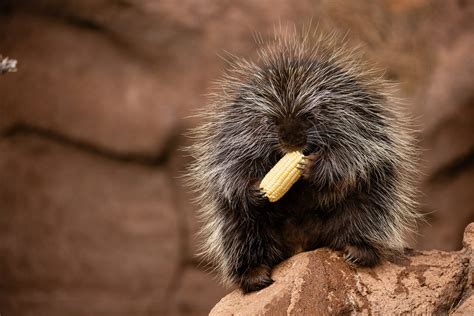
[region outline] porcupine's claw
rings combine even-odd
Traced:
[[[343,257],[345,261],[352,265],[358,265],[358,258],[354,257],[349,253],[344,253]]]
[[[306,162],[304,158],[303,159],[301,162],[299,162],[296,168],[300,170],[304,170],[306,167]]]
[[[256,193],[256,197],[257,196],[262,199],[263,199],[267,198],[266,194],[260,187],[258,190],[258,193]]]
[[[346,246],[344,250],[344,259],[348,262],[355,265],[360,266],[370,267],[375,265],[380,262],[380,254],[377,249],[369,245],[352,245],[350,246]]]
[[[250,192],[251,198],[254,204],[259,205],[263,203],[267,200],[266,193],[261,190],[260,185],[260,181],[256,181],[251,185]]]
[[[260,290],[270,285],[275,282],[271,278],[271,268],[266,265],[261,265],[250,269],[242,276],[240,285],[244,293],[247,293]]]
[[[311,153],[311,154],[303,156],[303,158],[299,165],[302,167],[298,169],[302,170],[302,177],[307,180],[311,178],[311,175],[313,167],[319,155],[316,153]]]

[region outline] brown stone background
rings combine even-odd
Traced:
[[[272,36],[275,24],[306,24],[310,19],[322,29],[348,31],[348,40],[363,44],[369,59],[387,69],[386,77],[402,82],[402,96],[407,99],[407,109],[416,119],[422,151],[421,210],[427,214],[428,223],[422,226],[414,246],[421,249],[460,250],[463,229],[474,217],[474,2],[467,0],[387,0],[381,1],[305,0],[301,1],[141,0],[0,0],[0,54],[19,60],[18,72],[0,76],[0,312],[2,316],[20,315],[205,315],[226,292],[194,259],[195,243],[194,233],[199,226],[194,216],[194,208],[178,177],[188,161],[179,149],[188,142],[181,134],[196,123],[186,118],[193,109],[204,106],[211,82],[219,77],[226,64],[219,56],[226,51],[239,56],[253,57],[257,48],[251,32],[258,31],[265,38]]]

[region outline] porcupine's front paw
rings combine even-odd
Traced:
[[[250,200],[253,205],[262,205],[267,201],[267,197],[266,197],[264,192],[260,189],[260,185],[261,181],[260,180],[256,180],[250,185],[249,190],[249,194]]]
[[[316,153],[311,153],[310,155],[304,156],[302,161],[298,164],[298,168],[303,171],[302,172],[302,178],[305,180],[310,180],[312,176],[313,172],[314,167],[315,168],[316,164],[316,160],[317,160],[319,155]]]
[[[247,293],[259,290],[269,286],[274,282],[271,278],[271,268],[266,265],[261,265],[256,267],[248,269],[241,277],[240,286],[243,292]]]

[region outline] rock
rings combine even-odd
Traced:
[[[448,48],[444,48],[437,55],[437,65],[423,101],[424,113],[431,113],[425,117],[425,136],[423,140],[423,147],[427,149],[425,156],[427,162],[424,169],[430,178],[436,178],[443,168],[469,155],[474,147],[474,140],[472,136],[474,132],[474,92],[471,88],[474,84],[474,61],[471,56],[474,49],[474,33],[460,38]]]
[[[471,296],[464,301],[462,303],[451,315],[464,316],[469,315],[473,315],[474,313],[474,296]]]
[[[472,193],[472,185],[474,182],[474,168],[471,167],[451,174],[450,178],[437,182],[429,182],[426,189],[426,194],[424,198],[424,204],[427,209],[426,219],[428,223],[420,226],[419,233],[420,238],[424,242],[420,245],[425,249],[436,249],[448,251],[461,249],[463,235],[462,231],[465,226],[474,220],[473,208],[474,202],[474,196]],[[457,206],[453,213],[453,205]]]
[[[191,201],[196,200],[196,194],[191,192],[184,177],[186,167],[190,164],[191,160],[190,153],[184,149],[191,144],[190,139],[181,134],[177,138],[176,140],[181,146],[172,150],[170,156],[173,158],[168,160],[167,168],[175,184],[176,203],[178,210],[182,216],[183,221],[182,225],[184,225],[183,230],[186,234],[183,247],[183,255],[184,255],[186,262],[197,263],[198,259],[196,255],[199,251],[199,240],[196,238],[200,225],[197,212],[199,206]]]
[[[234,52],[245,49],[247,55],[255,46],[254,39],[247,35],[254,30],[264,33],[272,30],[276,21],[292,22],[302,17],[310,18],[309,11],[314,4],[307,0],[291,4],[283,0],[275,0],[270,3],[250,0],[244,0],[236,2],[224,2],[217,0],[207,0],[203,1],[185,0],[178,5],[172,1],[162,1],[156,2],[145,0],[126,1],[112,0],[87,0],[78,2],[73,0],[47,0],[20,3],[16,0],[4,0],[15,4],[14,6],[46,15],[62,18],[76,24],[85,24],[100,30],[112,37],[119,39],[122,43],[141,55],[152,60],[158,60],[163,68],[188,65],[187,73],[196,71],[200,68],[201,78],[206,77],[210,69],[198,67],[204,63],[211,62],[210,66],[214,68],[216,63],[215,53],[223,53],[222,48]]]
[[[468,256],[468,257],[464,264],[470,266],[469,271],[467,283],[465,287],[465,293],[462,298],[456,309],[453,313],[453,315],[474,315],[474,297],[473,293],[474,287],[474,268],[473,270],[474,262],[474,225],[471,224],[465,229],[463,242],[464,250]]]
[[[473,209],[474,199],[472,192],[472,184],[474,180],[474,169],[472,165],[474,150],[474,92],[470,87],[474,86],[474,62],[471,57],[474,46],[474,35],[462,37],[439,53],[438,62],[424,100],[424,113],[431,113],[425,117],[425,130],[422,145],[425,149],[424,156],[423,172],[427,175],[424,185],[425,193],[421,203],[428,214],[430,224],[422,226],[423,243],[418,246],[428,250],[433,248],[447,250],[460,249],[462,237],[462,228],[474,219]],[[456,216],[453,216],[452,209],[456,209]]]
[[[474,271],[471,259],[474,240],[471,235],[474,230],[474,223],[466,227],[465,247],[463,251],[457,252],[427,251],[409,251],[404,258],[399,258],[373,268],[355,268],[347,264],[336,252],[323,248],[297,255],[278,265],[271,274],[276,283],[260,291],[245,295],[236,290],[221,300],[211,311],[211,315],[299,315],[368,314],[445,314],[455,311],[457,304],[461,301],[465,302],[458,308],[464,312],[468,310],[472,313],[472,300],[470,296],[470,274]]]
[[[180,264],[178,220],[169,185],[169,179],[160,168],[145,166],[131,162],[121,162],[84,150],[80,150],[69,144],[60,144],[32,135],[18,135],[0,140],[0,171],[2,182],[0,193],[1,216],[0,224],[0,303],[2,315],[61,315],[125,315],[149,313],[165,313],[169,305],[163,304],[172,293],[168,291],[177,281]]]
[[[163,87],[157,82],[155,74],[144,64],[130,58],[125,50],[120,49],[97,32],[87,29],[76,28],[53,20],[27,15],[16,15],[12,17],[2,17],[0,44],[7,54],[14,55],[21,63],[21,70],[0,85],[0,94],[2,98],[0,105],[2,116],[0,128],[4,129],[18,124],[32,126],[50,131],[112,151],[153,156],[159,155],[164,149],[177,123],[176,111],[171,104],[165,102]]]

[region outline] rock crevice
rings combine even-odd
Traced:
[[[68,136],[56,131],[30,125],[24,124],[16,124],[1,133],[4,138],[19,136],[34,136],[42,139],[49,140],[68,147],[72,147],[85,152],[97,155],[120,162],[134,163],[146,166],[161,166],[166,164],[169,157],[169,153],[173,151],[177,145],[175,139],[179,133],[177,132],[172,134],[165,143],[165,149],[155,154],[149,153],[140,153],[134,152],[118,151],[99,145],[84,140],[78,139]]]

